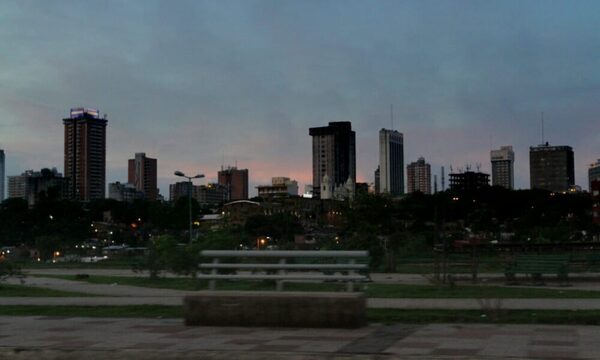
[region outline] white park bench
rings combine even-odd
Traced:
[[[212,263],[200,263],[200,269],[210,273],[202,273],[198,275],[199,279],[209,280],[209,289],[214,291],[217,280],[276,280],[277,291],[282,291],[284,282],[338,281],[346,283],[346,290],[352,292],[354,288],[354,282],[370,281],[368,273],[368,251],[305,251],[253,250],[204,250],[200,254],[206,258],[213,258]],[[243,262],[222,262],[222,259],[243,259]],[[220,270],[227,273],[219,273]],[[315,259],[315,262],[308,262]]]

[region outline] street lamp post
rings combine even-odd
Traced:
[[[192,241],[192,216],[191,201],[193,184],[192,183],[192,179],[203,178],[204,176],[203,174],[199,174],[191,177],[190,176],[186,176],[183,172],[179,171],[174,171],[174,175],[186,178],[188,179],[188,198],[189,220],[189,243],[193,242]]]

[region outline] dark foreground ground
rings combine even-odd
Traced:
[[[600,359],[600,328],[592,326],[437,324],[423,325],[402,324],[386,325],[374,324],[361,329],[321,329],[185,327],[179,319],[104,318],[26,316],[20,317],[0,316],[0,359],[113,359],[260,359],[501,359]]]

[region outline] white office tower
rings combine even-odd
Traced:
[[[398,196],[404,194],[404,174],[403,139],[403,134],[395,130],[381,129],[379,133],[379,143],[380,147],[379,156],[379,189],[381,193],[387,193],[393,196]]]

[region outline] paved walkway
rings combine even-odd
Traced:
[[[185,327],[178,319],[146,319],[27,317],[2,317],[0,319],[0,358],[8,357],[46,359],[52,358],[69,359],[91,358],[136,359],[162,359],[185,358],[221,359],[232,358],[239,360],[248,359],[438,359],[446,358],[475,359],[521,358],[542,359],[599,359],[600,332],[597,327],[583,326],[513,325],[461,325],[445,324],[423,325],[372,325],[359,329],[238,328],[234,327]]]
[[[95,284],[82,281],[76,281],[54,278],[36,277],[30,276],[22,279],[14,278],[9,278],[4,281],[8,284],[20,284],[57,290],[90,294],[95,295],[121,296],[154,297],[168,297],[175,296],[180,297],[194,292],[192,291],[187,291],[171,289],[166,289],[121,285],[117,283],[111,284]]]
[[[148,276],[147,272],[135,272],[129,269],[90,269],[82,268],[78,269],[60,268],[49,268],[45,269],[24,269],[24,273],[38,276],[43,275],[69,275],[84,274],[102,276],[129,277],[139,277]],[[432,274],[382,273],[371,273],[370,276],[374,283],[389,284],[420,285],[431,285]],[[571,274],[570,286],[566,289],[596,290],[600,291],[600,274],[596,273],[576,273],[578,274]],[[483,273],[478,275],[480,280],[478,284],[482,286],[489,285],[501,286],[505,285],[505,278],[503,274],[495,273]],[[555,288],[564,289],[566,288],[551,276],[547,277],[547,285],[543,288]],[[469,274],[463,274],[458,278],[460,284],[471,285]],[[160,276],[170,278],[185,278],[186,276],[179,275],[167,272],[163,272]],[[527,281],[523,280],[522,286],[530,286]]]
[[[484,299],[479,301],[475,299],[396,299],[370,298],[366,302],[368,308],[409,309],[471,310],[493,309],[497,308],[515,310],[600,310],[600,299],[503,299],[499,302],[495,299]],[[0,297],[0,306],[29,305],[82,306],[116,306],[139,305],[156,305],[177,306],[182,304],[182,296],[103,296],[101,297]]]

